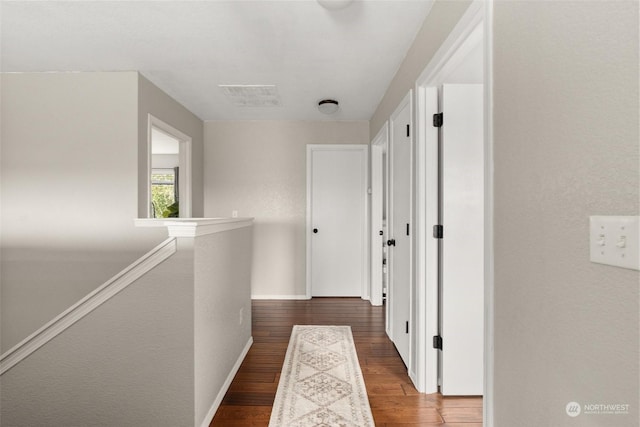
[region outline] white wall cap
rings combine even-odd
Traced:
[[[194,237],[226,231],[246,227],[252,226],[253,222],[253,218],[174,218],[168,219],[162,218],[158,219],[154,218],[143,218],[134,220],[136,227],[167,227],[169,236],[172,237]]]

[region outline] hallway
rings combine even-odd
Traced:
[[[375,422],[377,427],[413,427],[434,425],[454,427],[480,427],[482,423],[482,399],[477,397],[452,397],[444,398],[438,394],[424,395],[416,391],[407,375],[404,364],[384,330],[384,307],[375,307],[358,298],[317,298],[309,300],[253,300],[252,305],[252,331],[254,343],[230,387],[210,426],[267,426],[292,327],[296,324],[347,325],[351,327]]]

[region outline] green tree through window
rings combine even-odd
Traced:
[[[169,207],[175,203],[175,176],[173,172],[169,173],[154,173],[157,171],[153,171],[151,177],[151,191],[153,210],[153,218],[164,218],[169,216]]]

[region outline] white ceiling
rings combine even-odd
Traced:
[[[324,8],[316,0],[280,1],[210,1],[2,1],[0,67],[4,72],[49,71],[98,71],[137,70],[204,120],[283,119],[292,120],[366,120],[370,119],[430,9],[433,0],[356,1],[345,9],[335,10]],[[224,95],[218,85],[276,85],[281,106],[263,107],[238,106]],[[336,98],[340,103],[340,111],[330,117],[317,112],[317,102],[325,98]]]

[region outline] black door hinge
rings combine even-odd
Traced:
[[[442,350],[443,346],[443,341],[441,336],[437,335],[438,336],[433,336],[433,348],[436,349]]]
[[[408,123],[406,126],[406,136],[409,137],[410,137],[410,126]]]
[[[406,331],[405,331],[408,335],[409,331],[409,323],[410,322],[406,321]]]
[[[433,126],[436,127],[442,127],[443,123],[443,113],[437,113],[433,115]]]
[[[410,234],[410,225],[408,222],[406,225],[406,235],[409,236]]]
[[[433,237],[437,239],[442,239],[443,237],[443,226],[441,225],[434,225],[433,228]]]

